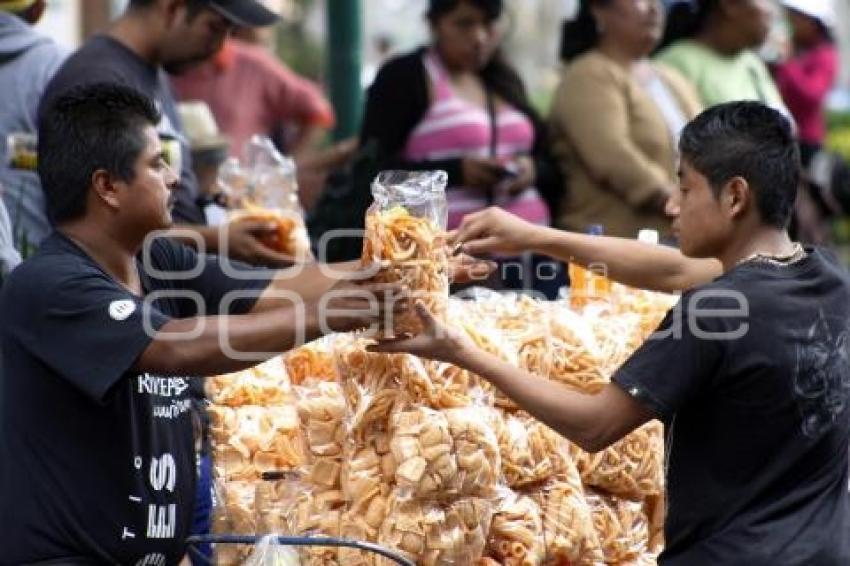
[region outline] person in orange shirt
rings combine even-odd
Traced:
[[[284,129],[294,131],[282,148],[288,153],[298,155],[312,148],[335,123],[335,116],[332,107],[316,84],[296,74],[265,48],[236,38],[228,38],[221,49],[210,61],[181,75],[172,77],[172,85],[180,101],[201,100],[209,105],[222,131],[232,140],[231,154],[242,158],[243,148],[253,135],[258,134],[276,139]]]

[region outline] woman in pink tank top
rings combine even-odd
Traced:
[[[431,46],[394,59],[383,66],[369,90],[360,142],[376,141],[383,158],[382,169],[443,169],[449,174],[448,201],[450,229],[458,226],[464,215],[496,205],[536,224],[548,224],[564,188],[557,164],[549,157],[543,125],[531,107],[519,76],[504,60],[499,50],[503,6],[501,0],[430,0],[428,16],[433,38]],[[513,264],[524,262],[519,277],[503,274],[501,285],[537,290],[554,297],[559,281],[557,264],[538,270],[531,258],[518,258]]]

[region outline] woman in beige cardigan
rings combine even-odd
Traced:
[[[693,86],[674,71],[649,61],[648,56],[660,39],[663,27],[663,11],[658,0],[582,0],[577,18],[565,24],[561,58],[566,62],[551,112],[552,146],[568,180],[567,197],[557,218],[558,227],[583,232],[589,224],[602,224],[608,235],[634,237],[640,228],[655,228],[663,233],[670,226],[664,214],[664,206],[677,181],[676,145],[681,128],[702,109]]]

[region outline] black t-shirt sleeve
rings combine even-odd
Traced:
[[[173,272],[177,277],[173,279],[174,287],[182,291],[190,291],[202,299],[204,306],[202,314],[186,302],[182,302],[183,307],[177,309],[182,317],[205,315],[244,314],[251,310],[259,297],[269,284],[274,275],[274,271],[250,266],[240,262],[206,254],[199,254],[190,247],[166,238],[159,238],[154,241],[151,253],[154,265],[159,272]]]
[[[675,307],[670,310],[656,331],[623,365],[611,379],[626,392],[646,405],[663,421],[669,421],[678,410],[711,385],[712,379],[723,362],[723,356],[729,335],[724,333],[724,326],[716,315],[723,306],[707,298],[700,299],[700,294],[686,293]]]
[[[168,316],[116,284],[104,275],[91,270],[82,270],[76,275],[57,282],[37,300],[32,301],[32,321],[18,330],[21,344],[37,358],[87,396],[101,402],[109,391],[133,365],[160,328],[170,320]]]

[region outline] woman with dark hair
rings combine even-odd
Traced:
[[[457,227],[464,215],[495,204],[537,224],[549,224],[551,206],[555,206],[563,187],[556,167],[548,157],[544,127],[531,106],[520,77],[501,55],[503,4],[501,0],[430,0],[427,15],[432,37],[430,45],[394,59],[382,66],[368,92],[365,116],[360,138],[361,144],[377,142],[382,168],[445,170],[448,174],[448,227]],[[525,265],[524,272],[535,271],[522,281],[505,281],[507,287],[531,286],[551,296],[556,294],[556,280],[548,285],[536,278],[537,266]]]
[[[653,64],[647,57],[660,39],[663,26],[663,12],[657,0],[582,0],[577,18],[564,24],[561,55],[566,63],[551,111],[552,148],[569,177],[570,194],[557,223],[563,229],[583,232],[589,224],[602,224],[606,234],[633,238],[644,227],[666,232],[669,226],[663,208],[676,183],[676,145],[680,130],[701,110],[696,94],[685,80],[674,72]]]
[[[656,56],[657,60],[674,68],[692,82],[705,106],[741,100],[757,100],[789,115],[765,64],[753,50],[759,48],[768,37],[773,14],[772,0],[673,0],[667,2],[669,10],[667,27],[660,52]]]
[[[835,19],[831,0],[783,0],[791,30],[792,51],[789,58],[776,67],[775,75],[778,88],[784,100],[797,123],[802,162],[806,167],[816,152],[821,148],[826,132],[824,101],[837,76],[839,56],[830,31]]]

